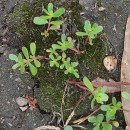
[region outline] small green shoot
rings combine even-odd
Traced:
[[[70,73],[71,74],[72,74],[77,78],[79,78],[78,70],[75,68],[78,66],[78,62],[71,62],[71,58],[69,57],[67,57],[67,55],[65,51],[67,51],[67,50],[72,48],[73,46],[73,42],[67,40],[66,36],[67,35],[63,34],[61,36],[61,41],[58,41],[57,44],[52,44],[52,48],[46,50],[49,54],[50,61],[50,65],[51,67],[55,66],[61,69],[65,69],[64,72],[66,75]]]
[[[10,59],[15,61],[17,63],[13,65],[12,69],[17,69],[18,67],[21,72],[22,73],[26,72],[25,71],[25,68],[28,67],[29,67],[30,70],[33,76],[35,76],[37,73],[37,67],[38,69],[41,65],[40,61],[38,60],[42,59],[42,56],[35,56],[36,51],[36,47],[35,43],[31,43],[30,46],[30,53],[32,54],[29,54],[29,52],[26,47],[22,47],[22,50],[23,56],[20,54],[17,56],[13,54],[9,54],[9,57]]]
[[[35,17],[33,21],[36,25],[44,25],[48,24],[48,25],[47,29],[43,32],[42,31],[41,35],[47,37],[49,36],[49,30],[57,30],[59,27],[63,22],[62,20],[53,20],[52,22],[52,18],[56,19],[57,18],[58,18],[63,14],[65,13],[65,9],[63,8],[59,8],[58,10],[54,11],[53,6],[53,4],[51,3],[49,3],[47,9],[43,8],[42,11],[46,14],[38,17]]]
[[[98,87],[98,88],[94,90],[94,88],[92,84],[87,77],[84,77],[83,80],[84,85],[89,89],[92,94],[89,96],[92,98],[91,105],[92,109],[94,106],[95,100],[97,103],[104,104],[102,103],[108,101],[108,95],[104,93],[107,91],[107,87],[103,86],[104,87]]]
[[[92,125],[96,125],[95,126],[93,130],[101,130],[101,125],[103,129],[104,130],[112,130],[112,125],[106,122],[103,122],[104,118],[104,115],[102,114],[98,114],[96,118],[96,116],[92,116],[88,118],[88,121],[92,123],[94,124]]]
[[[86,20],[85,22],[84,29],[85,32],[76,32],[76,35],[79,36],[87,36],[87,37],[89,40],[89,44],[92,45],[93,45],[92,40],[93,42],[93,38],[94,40],[99,32],[100,33],[103,29],[103,27],[98,25],[99,24],[95,23],[93,25],[89,22],[91,21]]]
[[[101,105],[101,109],[102,111],[106,111],[106,120],[108,121],[116,119],[115,118],[116,111],[122,106],[122,103],[121,102],[117,102],[116,98],[114,96],[112,99],[112,105]]]

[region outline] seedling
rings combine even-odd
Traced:
[[[106,86],[100,87],[99,87],[96,89],[95,90],[92,84],[87,77],[84,77],[83,80],[84,84],[89,90],[92,94],[90,96],[91,100],[92,98],[91,105],[92,109],[94,106],[95,100],[97,103],[104,104],[102,103],[108,101],[108,95],[104,93],[107,91],[107,87]]]
[[[101,126],[103,129],[104,130],[112,130],[112,125],[107,122],[103,122],[104,116],[103,114],[98,114],[96,118],[96,116],[92,116],[88,118],[88,121],[92,123],[94,124],[92,125],[96,125],[95,126],[93,130],[101,130]]]
[[[56,19],[57,18],[58,18],[63,14],[65,13],[65,9],[63,8],[59,8],[58,10],[54,11],[53,6],[53,4],[51,3],[49,3],[47,9],[43,8],[42,11],[46,14],[38,17],[35,17],[33,21],[36,25],[44,25],[48,24],[48,25],[47,29],[43,32],[40,34],[46,37],[50,36],[49,35],[49,30],[55,30],[59,28],[59,26],[64,22],[60,20],[53,20],[52,22],[52,18]]]
[[[73,74],[76,78],[79,78],[78,70],[74,68],[78,66],[78,62],[71,62],[71,58],[69,57],[67,57],[67,55],[65,51],[67,51],[67,50],[72,48],[73,47],[73,43],[72,41],[68,41],[65,34],[62,34],[61,37],[61,41],[58,41],[57,44],[52,44],[52,48],[46,50],[49,54],[50,52],[49,56],[50,60],[50,65],[51,67],[55,66],[61,69],[65,69],[64,72],[65,74],[69,74],[69,73]]]
[[[95,23],[93,25],[89,22],[91,21],[86,20],[85,22],[84,29],[85,32],[76,32],[76,35],[79,36],[86,36],[85,44],[89,39],[89,44],[92,45],[93,45],[92,40],[93,42],[93,38],[94,40],[99,32],[100,33],[103,29],[103,27],[98,25],[99,24]]]
[[[115,118],[116,111],[122,106],[121,102],[117,102],[116,98],[114,96],[112,99],[112,105],[102,105],[101,108],[102,111],[106,111],[106,120],[108,121],[116,119]]]
[[[31,54],[29,54],[29,52],[26,47],[22,47],[22,50],[23,56],[20,54],[17,56],[13,54],[9,54],[9,57],[10,59],[15,61],[17,63],[13,65],[12,69],[15,69],[20,68],[18,69],[22,72],[20,73],[24,73],[25,72],[25,68],[28,67],[29,67],[30,70],[33,76],[37,74],[37,67],[38,69],[41,65],[40,60],[43,59],[43,56],[35,56],[36,51],[36,47],[35,43],[31,43],[30,46],[30,50]]]

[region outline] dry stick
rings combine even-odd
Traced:
[[[84,98],[90,94],[91,94],[91,92],[87,92],[83,95],[81,95],[83,96],[79,99],[74,108],[70,115],[66,121],[64,127],[67,126],[70,121],[74,115],[75,114],[75,110],[76,110],[80,103]]]

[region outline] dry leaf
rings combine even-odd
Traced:
[[[30,105],[32,109],[36,108],[37,106],[37,100],[34,98],[28,95],[26,95],[23,97],[29,100],[29,107]]]
[[[112,56],[106,56],[103,61],[103,63],[105,67],[108,71],[111,71],[115,69],[117,65],[117,58],[113,55],[114,56],[110,55]]]

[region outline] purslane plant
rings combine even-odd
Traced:
[[[59,28],[59,26],[64,22],[61,20],[57,20],[59,19],[55,20],[55,19],[60,17],[61,15],[65,13],[65,9],[64,8],[60,8],[55,11],[54,12],[53,5],[52,3],[49,3],[47,9],[43,8],[42,11],[46,14],[38,17],[35,17],[33,21],[36,25],[44,25],[48,24],[48,25],[47,29],[43,32],[40,34],[46,37],[50,36],[49,35],[49,30],[55,30]],[[53,17],[54,19],[52,22]]]
[[[30,46],[30,54],[27,48],[26,47],[22,47],[22,50],[23,56],[20,54],[17,56],[13,54],[9,54],[9,58],[12,60],[13,60],[17,63],[13,65],[12,69],[17,69],[18,67],[21,72],[22,73],[26,72],[25,71],[25,68],[28,67],[29,67],[30,70],[33,76],[35,76],[37,73],[37,67],[38,69],[41,65],[40,60],[41,60],[45,57],[41,56],[35,56],[36,51],[36,47],[35,43],[31,43]]]
[[[67,55],[65,51],[67,51],[67,50],[72,48],[73,47],[73,43],[72,41],[68,41],[65,34],[62,34],[61,37],[61,41],[58,41],[57,44],[52,44],[52,47],[51,48],[46,50],[49,54],[50,61],[50,65],[51,67],[55,66],[61,69],[65,69],[64,72],[65,74],[69,74],[69,73],[73,74],[76,78],[79,78],[78,70],[75,68],[78,66],[78,62],[71,62],[71,58],[69,57],[67,57]]]
[[[97,35],[97,34],[101,32],[103,29],[103,27],[98,25],[99,24],[95,23],[93,25],[89,22],[91,21],[86,20],[85,22],[84,29],[85,32],[76,32],[76,35],[79,36],[85,36],[86,38],[85,42],[89,41],[89,44],[92,45],[93,45],[93,41],[92,43],[93,39],[95,39]]]
[[[96,102],[102,104],[107,101],[108,101],[108,96],[105,92],[107,91],[107,87],[106,86],[100,87],[99,87],[95,89],[94,88],[92,84],[87,77],[84,77],[83,80],[84,85],[87,87],[92,94],[90,96],[91,100],[92,98],[91,105],[92,109],[94,107],[94,103]]]

